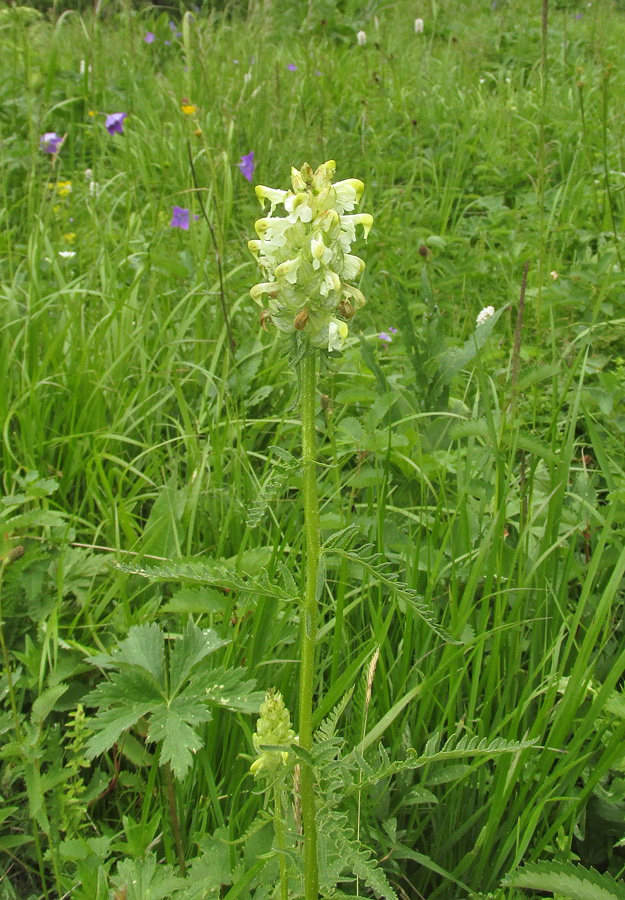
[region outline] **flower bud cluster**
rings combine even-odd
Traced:
[[[373,224],[373,216],[363,213],[351,214],[361,198],[365,186],[357,178],[332,183],[336,165],[331,159],[314,172],[307,162],[300,170],[292,169],[292,190],[287,191],[257,186],[256,193],[263,206],[266,199],[270,204],[269,214],[257,221],[255,227],[258,238],[248,244],[266,279],[251,289],[251,297],[263,308],[263,298],[267,296],[267,305],[261,314],[262,325],[269,319],[284,334],[301,333],[313,346],[331,351],[343,348],[348,332],[347,322],[365,303],[365,298],[358,288],[349,283],[357,279],[365,268],[364,261],[349,252],[356,237],[356,227],[362,224],[365,240]],[[274,214],[277,205],[282,205],[286,213],[283,217]]]
[[[285,706],[280,692],[269,690],[266,695],[265,701],[260,705],[260,717],[257,721],[256,732],[252,737],[254,747],[259,755],[250,767],[250,771],[255,777],[263,771],[268,775],[276,772],[280,766],[286,764],[288,759],[288,750],[283,751],[262,749],[266,745],[287,747],[296,740],[296,736],[292,729],[289,711]]]

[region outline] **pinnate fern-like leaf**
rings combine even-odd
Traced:
[[[539,862],[526,865],[506,877],[505,882],[508,886],[551,892],[573,900],[625,900],[625,884],[618,882],[608,873],[599,873],[594,869],[567,862]]]
[[[439,737],[436,735],[429,740],[423,753],[419,754],[414,748],[407,748],[406,759],[389,762],[385,751],[381,750],[381,763],[373,772],[367,764],[362,781],[350,788],[350,793],[372,786],[382,779],[406,770],[420,768],[433,762],[452,760],[478,756],[494,757],[507,753],[516,753],[535,746],[537,740],[510,741],[500,738],[490,741],[486,738],[470,737],[466,736],[457,741],[452,736],[441,749]]]
[[[319,832],[323,837],[323,843],[332,845],[335,852],[331,854],[342,861],[339,871],[347,869],[359,878],[372,890],[376,897],[388,900],[397,900],[397,894],[387,880],[383,871],[372,857],[371,852],[360,844],[355,837],[354,832],[347,820],[347,816],[335,811],[330,814],[322,815],[319,824]],[[335,884],[322,885],[328,888],[330,895]]]
[[[338,720],[346,708],[353,694],[354,689],[352,686],[343,696],[339,702],[325,719],[319,725],[315,735],[315,741],[318,742],[329,740],[335,737]]]
[[[274,501],[282,492],[291,474],[297,470],[301,464],[292,454],[282,448],[276,447],[270,448],[279,459],[273,463],[272,471],[262,486],[256,499],[248,510],[246,524],[251,528],[257,527],[270,503]]]
[[[131,563],[113,563],[114,568],[126,573],[157,581],[178,581],[198,584],[275,598],[281,600],[292,600],[291,594],[275,583],[271,583],[264,569],[258,578],[250,575],[241,575],[222,564],[209,565],[195,561],[166,561],[158,565],[147,566]]]
[[[333,546],[328,552],[356,564],[372,575],[374,579],[392,591],[399,600],[411,606],[431,630],[448,643],[460,644],[461,642],[453,638],[439,623],[433,610],[420,600],[418,592],[400,581],[397,573],[392,570],[390,563],[379,553],[372,553],[373,545],[367,544],[355,551],[350,551],[338,546]]]

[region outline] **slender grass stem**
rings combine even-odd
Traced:
[[[176,807],[176,802],[171,769],[168,762],[164,767],[165,783],[172,828],[174,835],[179,863],[180,873],[183,878],[186,874],[186,869],[184,851],[181,830]]]
[[[299,736],[300,744],[304,750],[310,751],[312,747],[312,714],[315,649],[317,625],[317,584],[320,550],[320,525],[316,470],[315,400],[316,392],[316,353],[311,353],[302,359],[300,375],[301,397],[303,490],[306,548],[306,578],[304,600],[301,612],[302,625],[299,706]],[[305,900],[317,900],[318,889],[317,835],[316,830],[313,773],[311,767],[303,763],[301,773],[301,792],[305,864]]]

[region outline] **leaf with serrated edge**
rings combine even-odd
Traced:
[[[559,894],[571,900],[625,900],[625,885],[614,880],[611,875],[571,863],[542,862],[526,865],[506,877],[505,883],[511,886],[546,891]]]
[[[170,657],[170,695],[177,693],[183,686],[185,681],[192,670],[203,658],[229,643],[228,640],[220,639],[216,633],[210,629],[202,630],[192,622],[188,622],[180,640],[175,641]]]

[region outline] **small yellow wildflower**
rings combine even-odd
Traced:
[[[59,181],[57,185],[57,190],[58,194],[62,197],[68,196],[72,190],[72,186],[71,181]]]
[[[60,204],[56,204],[53,208],[53,212],[56,214],[58,214],[60,212],[61,208]]]
[[[89,109],[88,114],[90,117],[94,117],[96,114],[94,110],[90,110]]]
[[[64,237],[63,235],[65,241],[70,244],[74,243],[76,236],[77,235],[73,232],[69,232],[64,234]]]
[[[185,115],[194,115],[197,110],[197,107],[186,99],[182,99],[181,106],[182,110]]]

